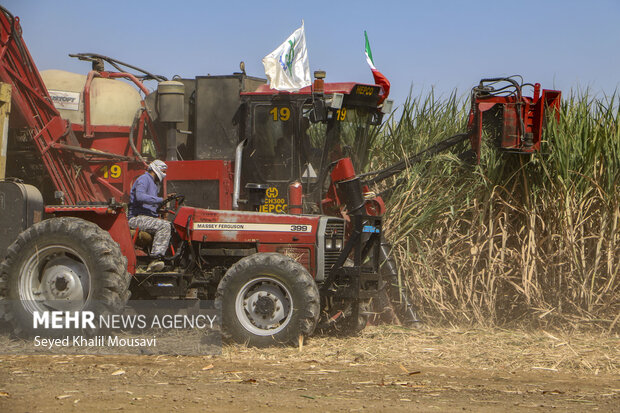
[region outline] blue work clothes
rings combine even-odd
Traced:
[[[143,215],[143,216],[158,217],[157,209],[163,201],[163,198],[158,196],[159,189],[153,177],[146,171],[144,174],[137,178],[132,187],[130,195],[129,211],[129,218],[131,218]]]

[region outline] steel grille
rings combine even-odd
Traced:
[[[344,222],[340,221],[337,221],[331,220],[327,222],[326,227],[326,237],[331,237],[335,235],[336,237],[340,237],[340,238],[344,237]]]
[[[344,222],[340,220],[331,220],[327,222],[326,227],[325,238],[336,239],[344,239],[344,235],[345,230],[344,227]],[[337,261],[340,255],[341,251],[336,249],[329,249],[325,248],[325,275],[329,274],[330,270]],[[343,241],[344,246],[344,240]]]

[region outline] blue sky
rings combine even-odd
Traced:
[[[244,60],[248,74],[265,77],[261,59],[286,39],[304,20],[311,70],[327,70],[327,81],[349,81],[372,82],[372,76],[365,61],[363,30],[368,31],[376,66],[393,83],[391,96],[400,106],[413,86],[413,94],[426,93],[432,86],[439,94],[446,94],[456,88],[464,94],[483,77],[520,74],[529,82],[540,82],[544,88],[557,88],[566,92],[578,88],[589,88],[594,93],[611,94],[620,85],[620,0],[459,1],[453,0],[418,1],[326,1],[304,2],[282,1],[132,1],[4,0],[3,5],[20,18],[26,43],[39,69],[61,69],[81,73],[88,72],[89,64],[67,57],[69,53],[90,52],[108,55],[170,78],[176,74],[186,77],[210,74],[228,74],[238,70],[239,61]]]

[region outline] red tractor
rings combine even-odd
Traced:
[[[385,303],[387,295],[401,303],[401,316],[416,317],[401,289],[390,287],[397,272],[383,237],[382,218],[386,208],[381,197],[371,191],[371,185],[403,169],[406,162],[363,176],[355,174],[367,162],[369,134],[376,133],[391,102],[380,103],[381,86],[355,83],[324,83],[324,73],[316,72],[314,84],[295,93],[273,91],[265,83],[242,72],[227,76],[209,76],[170,80],[104,56],[89,54],[74,55],[93,64],[88,76],[56,71],[39,73],[22,40],[19,20],[3,8],[0,14],[0,81],[12,85],[12,107],[7,152],[7,174],[18,179],[0,182],[0,229],[5,234],[0,243],[0,298],[5,303],[2,315],[18,329],[27,329],[34,311],[123,307],[128,298],[180,298],[214,300],[222,310],[224,326],[235,340],[261,346],[295,340],[301,335],[311,335],[320,320],[349,333],[364,328],[372,300]],[[129,229],[125,208],[132,183],[154,157],[166,160],[168,170],[163,192],[185,195],[168,199],[164,212],[173,224],[173,237],[162,272],[147,273],[150,235]],[[537,95],[525,107],[520,93],[495,102],[508,124],[513,110],[522,121],[511,132],[512,144],[531,147],[527,138],[550,103],[549,99],[536,107]],[[422,154],[410,158],[411,162],[470,138],[476,151],[475,127],[469,133],[453,137]],[[158,92],[148,93],[144,80],[158,81]],[[473,107],[472,122],[482,119],[484,109]],[[105,63],[118,71],[105,71]],[[134,83],[135,89],[118,77]]]

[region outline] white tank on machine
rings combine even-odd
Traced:
[[[107,125],[114,126],[131,126],[136,113],[141,106],[142,97],[136,88],[121,80],[98,78],[92,80],[90,91],[90,119],[93,126]],[[88,76],[60,70],[46,70],[41,72],[41,76],[49,92],[55,106],[59,111],[62,117],[74,123],[84,124],[84,112],[83,91]]]

